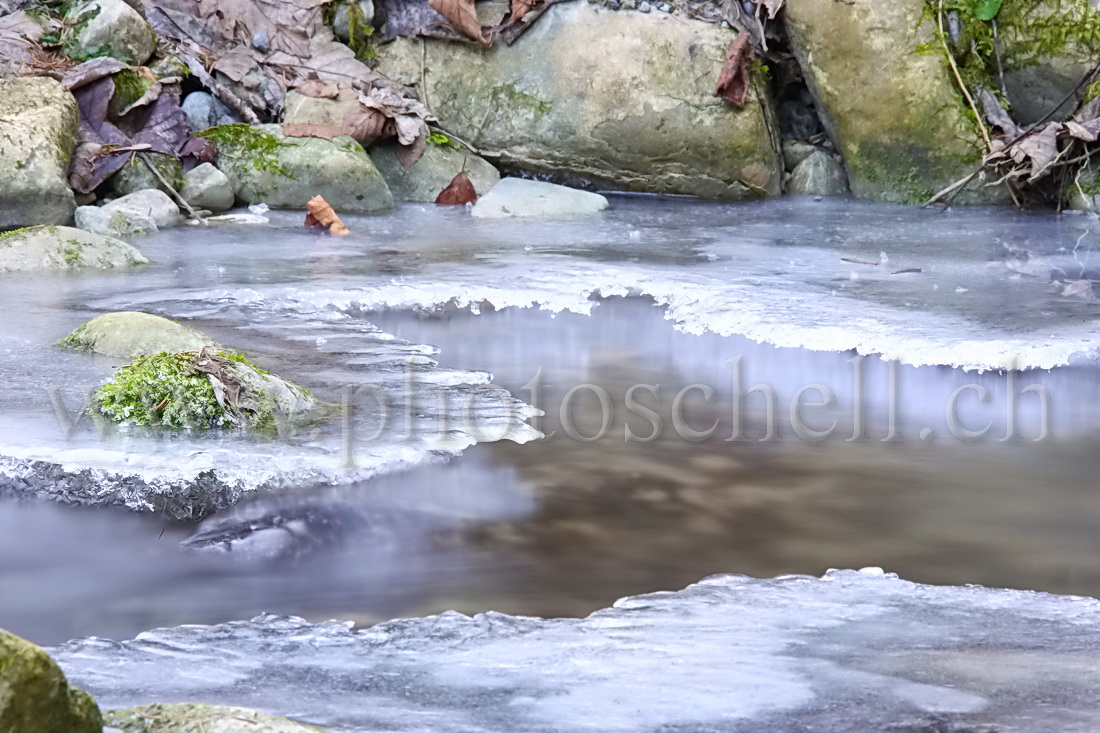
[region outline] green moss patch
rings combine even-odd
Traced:
[[[196,354],[191,352],[173,353],[162,352],[155,355],[141,358],[120,369],[112,380],[100,387],[94,395],[95,405],[102,414],[117,422],[127,422],[144,426],[155,425],[176,429],[209,429],[231,425],[225,410],[218,400],[209,378],[195,367]]]
[[[215,143],[219,156],[226,156],[235,164],[292,178],[296,177],[280,162],[279,155],[281,148],[297,146],[296,143],[285,141],[243,122],[213,127],[194,134]]]

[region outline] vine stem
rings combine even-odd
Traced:
[[[988,150],[992,151],[992,143],[982,119],[982,114],[978,109],[962,78],[952,54],[947,44],[943,20],[943,0],[939,0],[937,12],[938,37],[953,73],[957,83],[975,116],[982,137]]]

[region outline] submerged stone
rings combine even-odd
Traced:
[[[609,207],[607,199],[602,195],[545,182],[510,177],[503,179],[476,203],[471,213],[477,218],[497,218],[539,216],[566,216],[597,213]]]
[[[229,178],[237,198],[247,204],[264,203],[276,208],[304,208],[309,200],[320,194],[339,214],[366,214],[392,209],[393,198],[383,178],[361,145],[349,136],[338,136],[330,140],[319,138],[295,138],[284,135],[281,126],[274,124],[253,126],[235,124],[215,127],[202,134],[217,146],[217,166]]]
[[[770,101],[755,82],[743,110],[714,96],[715,84],[734,34],[711,24],[656,14],[618,13],[584,2],[555,4],[513,45],[498,43],[492,48],[428,39],[399,38],[379,48],[381,71],[390,77],[417,82],[422,98],[445,129],[476,146],[481,154],[515,168],[575,176],[620,189],[687,194],[720,199],[740,199],[779,194],[782,173],[778,148],[778,128]]]
[[[0,80],[0,171],[0,229],[45,224],[65,224],[71,221],[76,202],[67,182],[70,161],[75,147],[80,111],[73,95],[58,82],[45,76]]]
[[[99,733],[103,725],[99,709],[90,694],[69,685],[65,675],[49,655],[34,644],[6,631],[0,630],[0,731],[14,733],[36,731],[64,733]]]
[[[181,703],[167,704],[155,703],[105,712],[104,718],[107,725],[120,729],[125,733],[320,733],[325,729],[295,722],[286,718],[239,707],[209,705],[200,703]]]
[[[102,268],[123,267],[149,263],[147,259],[137,250],[125,242],[78,229],[61,226],[40,226],[11,231],[0,235],[0,272],[49,269],[64,270],[87,267]]]

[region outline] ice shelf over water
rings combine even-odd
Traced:
[[[733,575],[710,577],[686,589],[627,598],[584,619],[542,619],[488,613],[470,617],[451,612],[427,618],[396,620],[358,631],[338,620],[314,625],[297,618],[267,615],[248,621],[153,630],[124,643],[95,638],[73,641],[51,650],[72,682],[90,691],[104,708],[151,702],[196,701],[253,707],[341,730],[438,731],[823,731],[981,732],[1096,731],[1100,724],[1100,601],[1023,591],[918,585],[874,569],[762,580]]]
[[[504,437],[523,442],[538,435],[525,423],[536,411],[492,388],[489,362],[463,371],[439,368],[436,348],[394,338],[368,321],[383,310],[416,310],[422,318],[449,319],[458,310],[537,308],[552,312],[591,313],[603,297],[648,295],[683,332],[743,337],[784,347],[877,354],[912,365],[931,364],[990,370],[1010,366],[1044,368],[1094,359],[1100,338],[1090,256],[1100,230],[1095,217],[1032,215],[998,209],[939,212],[866,203],[798,198],[734,205],[626,198],[596,217],[538,221],[472,220],[463,209],[408,204],[382,217],[349,217],[352,236],[334,239],[305,229],[297,212],[272,212],[271,224],[169,229],[136,242],[153,264],[132,272],[7,275],[0,306],[9,316],[0,344],[0,491],[51,495],[78,503],[113,503],[185,517],[208,513],[256,490],[348,482],[452,454],[476,443]],[[414,428],[360,441],[371,430],[369,408],[352,443],[339,419],[271,442],[229,436],[189,439],[113,433],[101,439],[88,419],[76,420],[91,388],[110,376],[121,360],[63,352],[52,344],[87,318],[114,310],[144,310],[183,321],[334,403],[345,389],[375,388],[392,397],[391,412]],[[410,371],[419,387],[441,389],[450,415],[472,404],[469,422],[445,425],[433,405],[402,401]]]

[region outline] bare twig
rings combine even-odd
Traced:
[[[987,130],[982,120],[983,115],[978,109],[960,74],[952,53],[947,45],[943,20],[943,0],[939,0],[939,4],[937,12],[938,37],[958,85],[975,116],[980,132],[986,144],[987,150],[992,150],[992,143]]]
[[[191,217],[201,222],[204,226],[208,224],[181,195],[163,176],[156,168],[148,158],[144,152],[137,152],[136,154],[146,166],[188,212]]]

